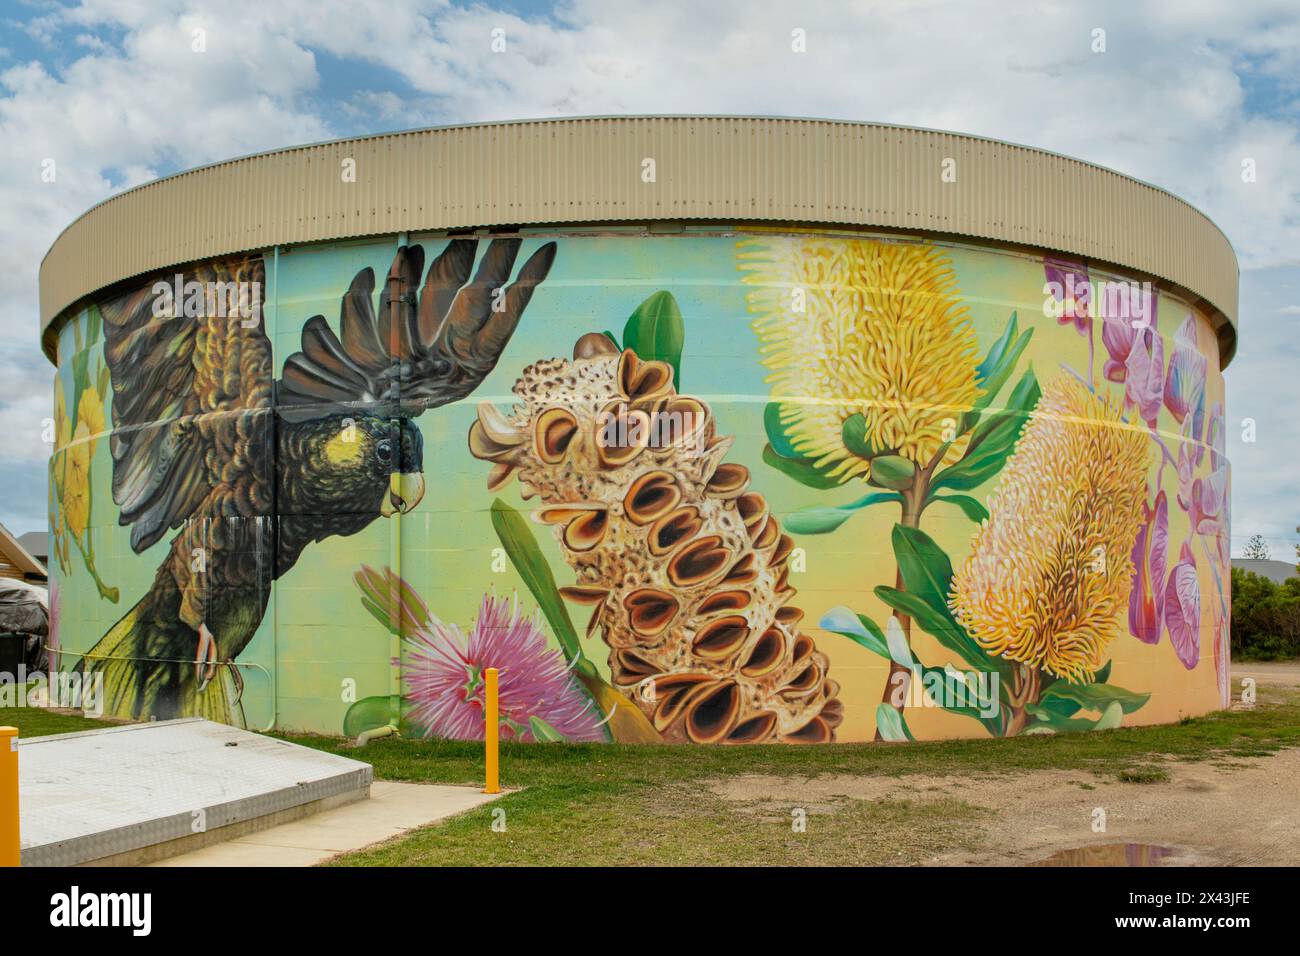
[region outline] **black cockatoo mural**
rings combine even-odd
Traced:
[[[541,246],[515,273],[521,239],[492,239],[478,262],[478,240],[452,239],[426,269],[421,245],[401,246],[376,300],[374,272],[363,268],[343,296],[337,333],[321,314],[308,318],[301,331],[301,349],[286,359],[280,379],[274,379],[272,344],[260,319],[261,301],[243,301],[239,316],[214,308],[195,318],[158,316],[151,286],[101,306],[112,392],[112,492],[135,553],[143,552],[177,529],[149,590],[85,656],[83,667],[104,676],[104,713],[130,718],[200,716],[226,722],[237,719],[242,682],[232,663],[250,642],[266,611],[273,581],[291,571],[305,547],[331,537],[354,535],[377,519],[408,511],[420,503],[425,488],[423,443],[416,416],[469,395],[493,369],[555,257],[555,243]],[[239,289],[264,289],[264,263],[259,254],[205,265],[186,275],[210,288],[234,281]]]

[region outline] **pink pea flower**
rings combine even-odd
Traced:
[[[1191,670],[1198,664],[1200,649],[1200,589],[1195,560],[1188,540],[1181,547],[1179,561],[1171,571],[1165,588],[1164,603],[1164,618],[1176,655],[1186,669]]]
[[[1191,522],[1193,534],[1212,535],[1226,529],[1227,480],[1227,468],[1211,471],[1205,478],[1197,478],[1192,482],[1187,509]]]
[[[1163,397],[1165,406],[1181,425],[1191,413],[1194,423],[1192,429],[1195,441],[1199,441],[1204,410],[1204,398],[1208,365],[1206,357],[1198,350],[1195,318],[1189,313],[1176,332],[1165,379]]]
[[[1134,637],[1148,644],[1158,644],[1164,624],[1165,575],[1168,545],[1168,507],[1165,493],[1162,489],[1156,496],[1154,507],[1144,505],[1145,522],[1139,529],[1132,555],[1135,570],[1129,605],[1129,629]]]
[[[1089,335],[1092,327],[1091,308],[1091,288],[1087,268],[1081,264],[1049,257],[1044,259],[1045,275],[1054,299],[1063,305],[1061,316],[1057,319],[1059,325],[1073,324],[1080,335]]]
[[[1231,703],[1230,677],[1229,616],[1220,612],[1216,612],[1214,625],[1215,629],[1214,661],[1221,706],[1227,708]]]
[[[1215,402],[1210,409],[1206,431],[1205,442],[1210,451],[1210,467],[1212,471],[1219,471],[1227,465],[1226,453],[1225,414],[1223,405],[1219,402]],[[1198,466],[1202,458],[1203,454],[1196,459]]]
[[[1103,375],[1107,380],[1125,384],[1125,410],[1136,409],[1142,419],[1153,427],[1163,401],[1165,388],[1163,341],[1158,331],[1157,298],[1148,287],[1125,282],[1111,284],[1102,299],[1102,340],[1109,356],[1103,366]]]

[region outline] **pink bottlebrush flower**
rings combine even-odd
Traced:
[[[1194,317],[1189,313],[1176,332],[1164,384],[1164,405],[1181,425],[1191,413],[1193,417],[1192,438],[1199,442],[1204,409],[1204,398],[1208,365],[1206,357],[1197,348],[1196,326]]]
[[[540,718],[567,741],[605,741],[601,717],[591,699],[580,688],[559,651],[547,647],[546,637],[534,618],[521,618],[517,603],[485,594],[478,617],[466,638],[455,624],[445,624],[432,614],[427,624],[402,641],[406,652],[401,663],[411,709],[407,718],[429,737],[459,740],[484,740],[484,671],[493,666],[499,670],[500,733],[504,740],[534,741],[529,719]]]
[[[1073,323],[1079,335],[1087,335],[1091,332],[1092,322],[1090,307],[1091,287],[1086,267],[1080,264],[1050,257],[1044,259],[1045,276],[1053,298],[1063,306],[1062,315],[1056,320],[1062,325]]]
[[[1176,655],[1186,669],[1191,670],[1198,664],[1200,649],[1200,590],[1196,563],[1188,540],[1181,547],[1179,561],[1171,571],[1165,588],[1164,605],[1164,617]]]
[[[1165,577],[1168,543],[1168,507],[1165,493],[1162,489],[1156,497],[1154,507],[1144,505],[1146,521],[1139,529],[1132,555],[1134,566],[1133,586],[1130,593],[1129,610],[1129,629],[1133,636],[1148,644],[1158,644],[1164,624]]]

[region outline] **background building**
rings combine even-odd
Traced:
[[[1228,240],[1199,212],[1159,189],[1062,156],[970,137],[868,124],[733,118],[628,118],[489,124],[347,140],[235,160],[144,185],[94,208],[61,235],[42,265],[42,343],[55,366],[59,447],[52,459],[50,547],[61,663],[103,672],[112,713],[140,717],[195,713],[248,725],[354,733],[390,724],[414,735],[481,736],[482,668],[501,668],[505,735],[526,739],[723,742],[819,742],[1070,731],[1173,720],[1227,703],[1228,495],[1222,368],[1234,353],[1237,268]]]

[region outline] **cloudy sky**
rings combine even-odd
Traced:
[[[465,4],[420,0],[1,0],[0,5],[0,383],[0,520],[17,533],[44,527],[46,492],[41,420],[49,415],[52,369],[38,350],[37,273],[39,262],[58,232],[87,207],[120,190],[187,167],[261,150],[349,135],[466,121],[619,113],[701,113],[795,115],[889,122],[981,134],[1077,156],[1166,187],[1206,211],[1231,238],[1242,265],[1240,348],[1228,375],[1229,449],[1234,468],[1234,554],[1254,532],[1267,537],[1274,558],[1290,557],[1300,514],[1300,345],[1300,5],[1293,0],[1081,3],[912,0],[825,4],[730,0],[575,0],[550,4],[526,0]],[[807,53],[791,52],[794,28],[806,30]],[[41,163],[55,158],[57,181],[41,182]],[[1256,160],[1256,182],[1241,182],[1244,158]],[[1243,443],[1241,422],[1254,418],[1258,440]],[[504,30],[506,53],[490,50],[496,29]],[[1105,30],[1106,52],[1091,50],[1097,28]],[[205,31],[206,51],[191,48],[198,29]]]

